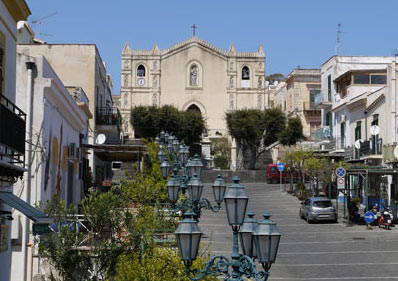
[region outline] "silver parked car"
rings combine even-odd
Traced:
[[[308,223],[316,222],[320,221],[327,220],[334,222],[337,222],[337,214],[335,208],[332,203],[330,199],[325,197],[313,197],[301,202],[299,213],[299,217],[302,219],[306,219]]]

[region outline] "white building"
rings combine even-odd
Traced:
[[[332,139],[332,150],[339,151],[343,153],[347,147],[354,147],[355,141],[359,140],[363,142],[362,149],[362,156],[363,160],[371,158],[380,163],[377,159],[381,160],[380,154],[376,149],[377,143],[373,145],[372,140],[379,143],[384,138],[386,125],[384,126],[386,120],[385,111],[379,109],[384,102],[384,98],[386,94],[387,74],[387,66],[392,61],[392,57],[369,57],[347,56],[333,56],[322,65],[321,72],[321,85],[322,91],[316,100],[317,107],[322,109],[322,124],[325,133],[323,137]],[[376,139],[371,137],[370,127],[377,123],[379,124],[380,132]],[[372,149],[368,146],[372,144]]]
[[[17,55],[17,90],[16,101],[24,111],[28,112],[28,72],[27,63],[34,66],[34,76],[32,88],[34,93],[33,104],[32,137],[31,141],[33,145],[31,167],[30,204],[35,205],[40,203],[43,210],[54,194],[57,200],[63,200],[68,204],[78,205],[83,195],[83,186],[81,172],[83,161],[87,156],[82,153],[81,145],[87,142],[89,120],[92,116],[89,110],[89,101],[83,90],[78,87],[65,88],[62,82],[44,56],[27,55],[20,52]],[[20,222],[19,216],[14,212],[13,230],[12,267],[12,280],[23,280],[23,270],[21,261],[23,257],[21,242],[23,235],[19,226]],[[27,276],[30,281],[30,273],[38,274],[38,260],[34,259],[34,265],[31,264],[32,259],[28,259]],[[27,185],[20,181],[14,188],[14,194],[18,196]],[[32,256],[32,248],[30,247],[27,252],[28,256]],[[25,182],[30,178],[24,178]]]
[[[90,127],[88,135],[89,144],[94,146],[96,138],[100,134],[105,134],[107,141],[119,141],[119,136],[120,130],[117,125],[120,116],[113,109],[113,104],[111,92],[113,84],[111,77],[106,71],[106,67],[95,44],[18,44],[18,51],[34,56],[44,56],[54,70],[65,86],[76,86],[81,87],[87,96],[89,101],[89,109],[95,118],[89,120]],[[91,166],[93,178],[97,186],[100,186],[104,180],[109,180],[112,172],[111,165],[108,161],[103,161],[95,151],[89,154],[90,168]]]

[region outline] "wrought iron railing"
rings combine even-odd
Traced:
[[[95,117],[96,125],[114,125],[118,126],[118,130],[120,131],[121,122],[122,120],[120,112],[117,109],[116,113],[111,107],[97,107],[96,110],[96,115]]]
[[[0,160],[4,161],[6,158],[11,165],[17,163],[22,164],[24,163],[25,143],[25,137],[26,115],[25,113],[7,98],[4,96],[0,95]]]

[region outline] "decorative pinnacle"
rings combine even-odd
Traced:
[[[255,212],[251,211],[248,212],[248,217],[252,219],[255,215]]]
[[[263,215],[264,219],[268,220],[271,216],[271,215],[268,211],[264,211]]]
[[[240,180],[241,179],[237,176],[234,176],[232,180],[233,180],[234,183],[239,184]]]
[[[184,213],[183,217],[186,218],[192,218],[194,214],[192,211],[188,211]]]

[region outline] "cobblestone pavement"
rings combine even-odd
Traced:
[[[288,194],[280,192],[279,185],[273,185],[262,183],[244,184],[250,197],[248,209],[255,211],[257,220],[262,219],[261,215],[265,209],[270,212],[273,220],[277,223],[282,236],[276,263],[272,266],[270,280],[348,280],[352,281],[367,280],[398,280],[398,226],[389,231],[382,229],[365,230],[365,226],[359,225],[348,227],[343,223],[332,223],[308,224],[303,220],[299,220],[298,213],[300,203],[296,198]],[[227,222],[224,206],[219,213],[213,213],[209,211],[204,211],[200,221],[200,228],[205,235],[203,239],[205,245],[210,245],[209,249],[213,255],[222,254],[230,256],[232,249],[232,232]],[[214,202],[210,185],[205,185],[203,196]]]

